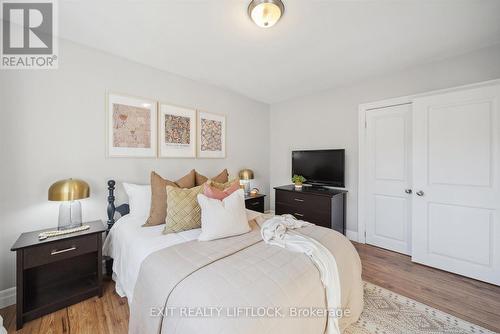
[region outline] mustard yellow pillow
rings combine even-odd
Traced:
[[[175,233],[202,227],[201,226],[201,209],[197,200],[197,195],[203,192],[204,186],[199,186],[188,189],[184,189],[171,186],[166,186],[167,198],[167,206],[168,208],[166,218],[166,225],[163,232],[164,234]]]

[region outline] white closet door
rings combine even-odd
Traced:
[[[370,244],[405,254],[410,254],[411,246],[410,240],[411,226],[411,167],[412,109],[411,105],[407,104],[367,111],[366,117],[367,123],[367,163],[368,167],[367,180],[367,188],[366,242]]]
[[[415,195],[413,199],[413,261],[495,284],[500,284],[500,164],[500,112],[499,108],[500,86],[471,89],[416,99],[414,103],[414,187]]]

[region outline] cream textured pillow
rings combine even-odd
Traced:
[[[248,223],[244,199],[244,191],[239,189],[221,201],[216,199],[212,199],[202,194],[198,194],[198,201],[201,208],[201,221],[202,231],[197,240],[207,241],[248,233],[251,229]]]
[[[200,186],[189,189],[183,189],[170,186],[166,186],[167,198],[167,206],[168,208],[166,218],[166,224],[163,234],[174,233],[199,228],[201,225],[201,210],[197,200],[197,195],[203,192],[204,188]]]

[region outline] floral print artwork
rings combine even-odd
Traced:
[[[201,151],[222,151],[222,122],[217,120],[205,119],[201,118]]]
[[[180,146],[189,146],[191,133],[190,128],[190,123],[191,121],[189,117],[165,114],[165,119],[165,137],[164,135],[165,144],[169,145]]]
[[[136,148],[151,148],[151,115],[149,109],[134,106],[119,104],[113,104],[113,113],[112,117],[113,123],[113,147]]]

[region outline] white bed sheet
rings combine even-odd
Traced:
[[[164,224],[150,227],[142,227],[148,217],[141,217],[126,215],[118,220],[111,229],[103,245],[103,255],[109,256],[113,258],[113,279],[116,283],[115,290],[122,297],[127,297],[130,306],[132,302],[135,284],[137,280],[142,262],[148,255],[161,249],[185,242],[197,239],[201,232],[201,229],[195,229],[177,233],[163,234]],[[247,214],[248,220],[253,219],[262,214],[247,209]]]
[[[116,283],[116,292],[122,297],[127,297],[129,305],[132,303],[134,288],[142,262],[150,254],[164,248],[188,241],[195,240],[201,232],[201,229],[195,229],[178,233],[165,234],[161,233],[166,225],[162,225],[147,227],[142,227],[148,217],[137,217],[126,215],[118,220],[111,229],[104,243],[103,250],[103,254],[113,258],[113,279]]]

